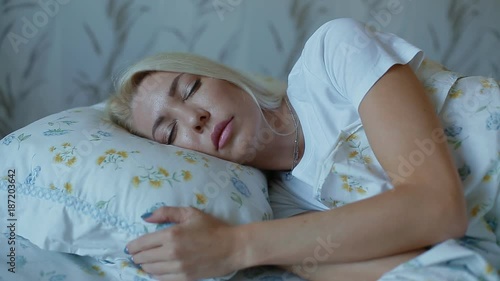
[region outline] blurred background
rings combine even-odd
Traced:
[[[242,70],[269,75],[285,81],[306,40],[320,25],[334,18],[349,17],[364,21],[377,29],[394,33],[423,49],[429,58],[440,62],[451,69],[465,74],[490,76],[500,79],[500,0],[494,0],[237,0],[0,0],[0,138],[15,130],[40,118],[66,109],[94,104],[105,100],[113,90],[113,80],[120,71],[144,56],[164,51],[181,51],[197,53]]]

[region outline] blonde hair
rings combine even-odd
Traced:
[[[243,73],[227,66],[197,55],[185,53],[162,53],[145,58],[124,71],[117,80],[115,84],[116,92],[107,100],[107,110],[112,121],[123,127],[133,133],[139,135],[132,127],[132,104],[134,97],[137,92],[137,88],[146,75],[152,72],[163,71],[194,74],[228,81],[239,87],[249,94],[262,110],[270,110],[278,108],[286,94],[286,84],[268,77],[253,74]]]

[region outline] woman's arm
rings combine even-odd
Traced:
[[[372,281],[379,280],[382,275],[390,271],[401,264],[410,260],[423,253],[426,250],[416,250],[410,252],[382,258],[359,262],[339,264],[323,264],[315,266],[312,264],[308,264],[292,266],[284,266],[283,268],[298,275],[304,279],[312,281],[343,281],[347,280],[352,281]]]
[[[309,258],[318,256],[317,263],[342,263],[358,261],[388,256],[432,245],[447,239],[462,236],[466,229],[465,202],[461,183],[445,142],[435,136],[437,131],[442,136],[442,129],[433,107],[427,97],[421,84],[408,66],[395,65],[370,90],[360,105],[359,112],[370,144],[377,158],[383,167],[392,178],[395,188],[388,192],[325,212],[313,213],[286,219],[239,226],[237,232],[245,246],[242,250],[245,257],[244,267],[265,264],[301,264]],[[426,147],[424,158],[419,164],[412,167],[413,172],[404,174],[400,172],[401,159],[412,159],[423,143]],[[316,254],[316,248],[320,254]]]

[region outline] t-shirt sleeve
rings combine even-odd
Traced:
[[[303,63],[307,70],[320,79],[324,79],[326,83],[331,83],[338,93],[348,100],[358,109],[363,98],[373,85],[395,64],[407,64],[415,71],[420,65],[424,56],[423,51],[403,39],[391,33],[374,31],[368,26],[356,20],[347,18],[340,18],[325,23],[308,39],[302,53]]]

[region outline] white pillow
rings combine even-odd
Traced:
[[[46,117],[10,134],[0,141],[0,201],[10,203],[7,207],[3,204],[0,213],[4,222],[9,218],[15,219],[15,233],[28,239],[33,243],[43,249],[91,256],[112,262],[128,256],[123,252],[126,243],[143,234],[154,231],[161,226],[144,222],[140,216],[161,206],[193,206],[232,224],[243,224],[272,218],[272,212],[268,199],[266,178],[259,170],[229,162],[203,154],[157,143],[138,137],[117,126],[108,119],[104,102],[93,106],[72,109]]]

